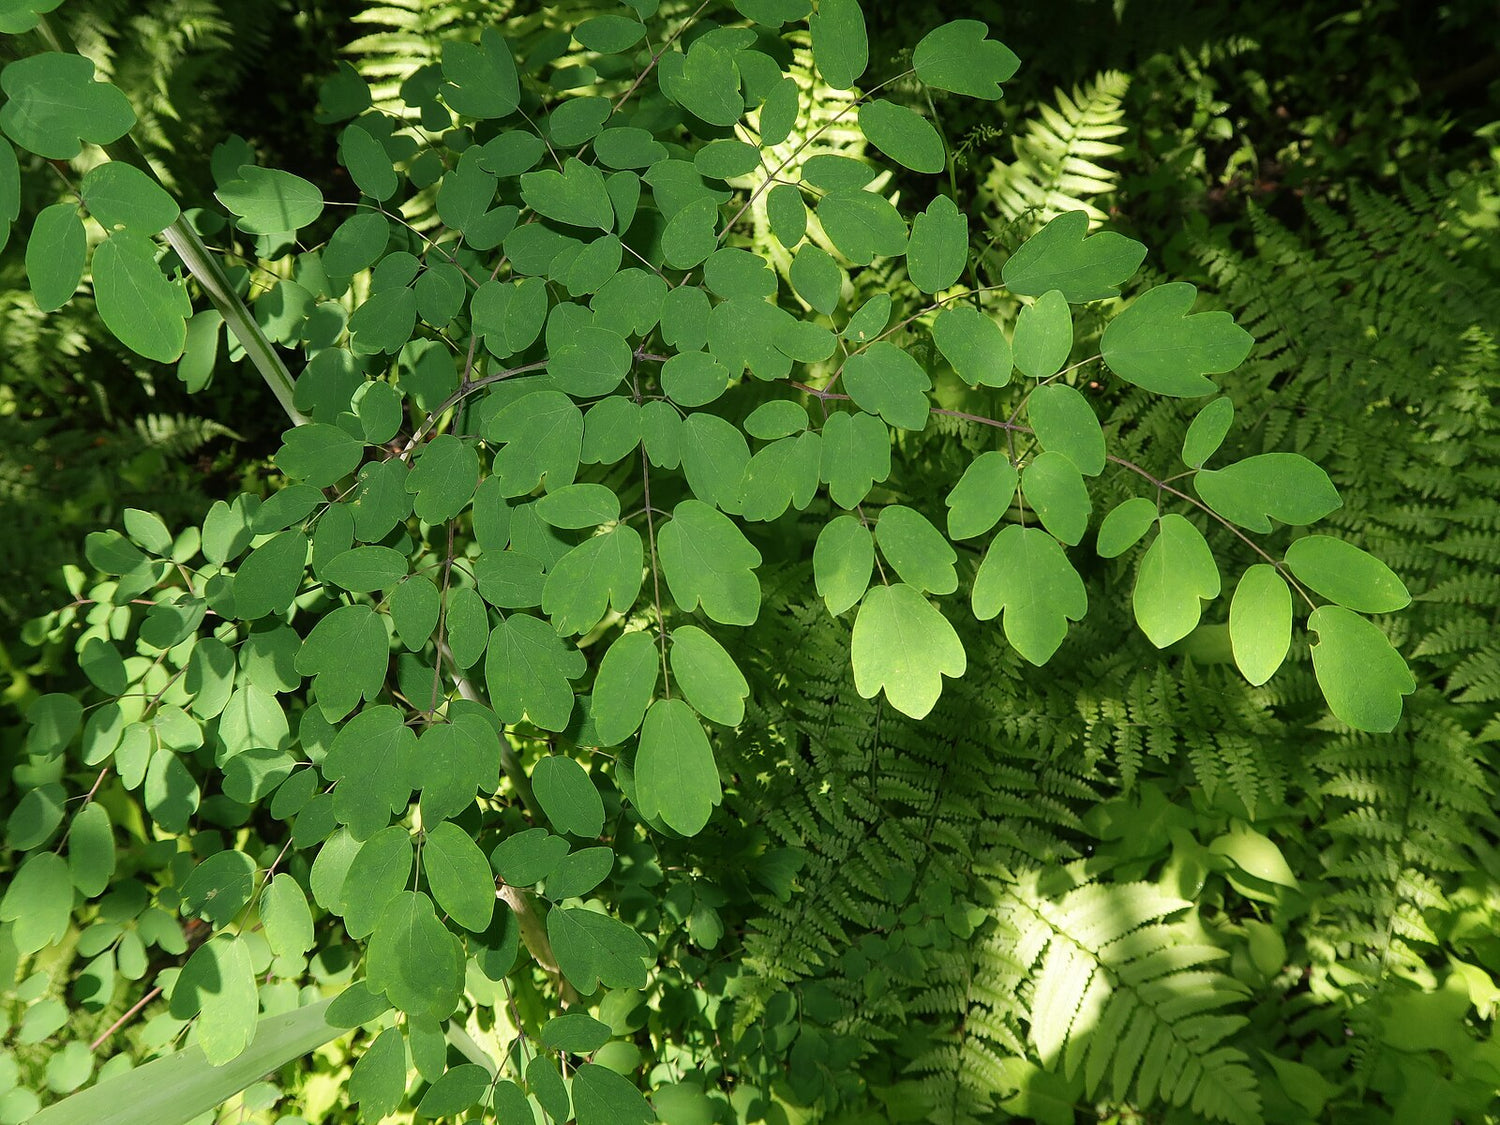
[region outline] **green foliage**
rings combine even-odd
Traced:
[[[931,94],[995,101],[1020,60],[965,18],[918,38],[903,81],[927,100],[873,99],[865,18],[855,0],[744,2],[718,11],[581,12],[571,37],[526,16],[482,23],[445,8],[425,67],[376,89],[345,67],[321,95],[358,203],[227,142],[212,161],[221,213],[190,210],[157,245],[164,191],[127,173],[79,195],[94,253],[86,277],[105,327],[140,356],[195,371],[194,324],[252,360],[278,394],[276,345],[301,355],[273,496],[241,495],[178,535],[148,510],[88,539],[97,580],[33,629],[79,655],[89,706],[61,692],[35,700],[6,844],[19,855],[0,908],[0,963],[26,964],[21,1034],[47,1041],[65,987],[110,1036],[124,981],[150,980],[165,999],[139,1032],[147,1051],[185,1034],[208,1065],[278,1059],[260,1014],[310,1013],[328,990],[354,1038],[323,1109],[334,1115],[541,1114],[578,1125],[807,1115],[848,1120],[1072,1119],[1073,1106],[1250,1123],[1399,1098],[1449,1057],[1455,1113],[1477,1106],[1484,1045],[1462,1028],[1470,1001],[1445,1002],[1443,1033],[1399,1039],[1408,1010],[1463,987],[1490,1004],[1487,951],[1438,893],[1477,872],[1484,782],[1471,715],[1441,709],[1442,691],[1478,711],[1498,676],[1463,665],[1421,686],[1400,655],[1420,611],[1379,623],[1433,565],[1392,534],[1363,552],[1350,513],[1371,472],[1272,389],[1311,334],[1272,329],[1244,374],[1253,336],[1180,281],[1127,289],[1147,250],[1070,206],[1019,239],[974,244],[966,207],[895,187],[874,149],[914,173],[956,173]],[[1488,442],[1484,330],[1469,325],[1468,374],[1420,425]],[[215,232],[289,267],[250,301],[194,248]],[[100,135],[13,111],[0,127],[35,158]],[[1097,157],[1114,109],[1070,103],[1068,150]],[[1403,398],[1373,370],[1331,415],[1380,428],[1368,404]],[[1400,277],[1365,271],[1347,227],[1341,252],[1379,309]],[[366,16],[410,24],[406,49],[425,49],[427,8],[410,2]],[[1357,1081],[1311,1086],[1294,1035],[1328,1074],[1357,1062]],[[1230,294],[1254,284],[1225,250],[1204,252]],[[1452,248],[1427,249],[1423,277],[1453,283]],[[1226,625],[1215,620],[1222,575],[1241,574]],[[1434,642],[1487,645],[1477,619]],[[68,64],[78,98],[114,89]],[[1212,394],[1226,390],[1193,421],[1175,400]],[[139,842],[140,863],[112,863],[115,839]],[[1474,956],[1440,973],[1427,947]],[[78,287],[40,275],[46,305]],[[1244,301],[1256,326],[1281,302]],[[1473,575],[1444,575],[1462,602]]]

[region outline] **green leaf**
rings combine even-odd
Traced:
[[[931,386],[931,379],[910,354],[888,342],[878,341],[850,357],[844,364],[843,382],[850,396],[861,409],[879,415],[890,425],[914,431],[923,431],[928,421],[930,404],[927,393]]]
[[[609,231],[615,224],[614,210],[601,172],[571,156],[564,161],[563,170],[546,169],[522,174],[519,181],[522,200],[541,216],[573,226]]]
[[[440,615],[441,607],[441,596],[431,580],[421,575],[413,575],[402,581],[392,593],[389,600],[389,609],[397,634],[406,648],[411,651],[419,650],[430,637]]]
[[[487,717],[479,714],[457,714],[450,723],[429,725],[422,736],[407,779],[411,786],[421,790],[421,810],[424,824],[432,824],[439,820],[457,817],[473,804],[476,792],[492,794],[498,785],[500,751],[497,736]]]
[[[659,655],[655,640],[649,631],[636,631],[619,636],[610,646],[600,663],[592,694],[592,715],[597,736],[604,747],[618,745],[638,729],[655,690],[659,668]]]
[[[234,580],[235,612],[243,620],[253,620],[270,614],[283,612],[295,596],[302,579],[307,559],[308,543],[306,535],[298,529],[282,532],[253,550],[237,570]]]
[[[1119,296],[1119,284],[1131,277],[1143,260],[1146,252],[1144,245],[1113,232],[1102,232],[1088,236],[1088,217],[1083,211],[1071,211],[1058,216],[1024,243],[1006,263],[1002,272],[1005,285],[1019,295],[1039,296],[1053,290],[1061,291],[1068,303],[1080,303]]]
[[[912,509],[899,505],[891,505],[881,509],[875,531],[875,538],[883,555],[905,583],[920,591],[941,594],[951,593],[957,589],[956,552],[926,518]]]
[[[925,35],[917,44],[912,57],[912,66],[921,81],[931,87],[985,100],[996,100],[1003,96],[999,85],[1014,75],[1020,64],[1019,58],[1001,43],[986,38],[988,27],[978,20],[962,19],[944,24]]]
[[[196,949],[176,978],[169,996],[170,1011],[175,1018],[186,1020],[198,1015],[196,1042],[210,1065],[221,1066],[237,1058],[253,1041],[259,1009],[255,976],[246,942],[238,936],[217,935]]]
[[[662,233],[661,242],[663,256],[667,264],[678,269],[689,269],[703,262],[715,251],[717,244],[716,228],[720,216],[717,203],[711,198],[698,198],[689,203],[671,217]]]
[[[319,572],[323,579],[352,592],[366,593],[391,588],[407,576],[408,557],[403,553],[383,546],[361,546],[343,552],[328,561]]]
[[[661,85],[663,92],[694,115],[711,125],[725,127],[733,125],[744,113],[744,103],[740,94],[740,75],[736,61],[737,52],[725,48],[714,42],[710,35],[696,40],[676,68],[675,78],[663,72]]]
[[[163,747],[152,754],[145,773],[143,794],[147,810],[160,828],[170,832],[185,831],[193,815],[199,809],[201,795],[196,781],[176,753]]]
[[[1068,620],[1079,621],[1086,615],[1088,604],[1084,584],[1055,538],[1039,529],[1009,524],[992,541],[973,583],[972,606],[976,618],[985,622],[1004,611],[1003,626],[1008,642],[1028,661],[1040,667],[1050,659],[1066,636]]]
[[[1404,661],[1378,626],[1339,606],[1321,606],[1308,617],[1308,628],[1318,634],[1319,640],[1311,649],[1316,677],[1333,714],[1354,729],[1383,733],[1391,731],[1399,720],[1402,707],[1401,697],[1415,691],[1415,680]]]
[[[679,699],[659,699],[650,706],[643,724],[634,768],[637,803],[644,818],[659,819],[685,836],[693,836],[705,826],[714,808],[723,798],[714,755],[701,723],[688,705]]]
[[[470,308],[474,326],[484,336],[487,349],[499,358],[504,358],[528,348],[541,333],[548,311],[547,287],[543,278],[529,277],[517,282],[492,280],[484,282],[473,295]]]
[[[641,40],[645,30],[643,24],[638,20],[619,15],[611,14],[589,18],[573,29],[573,37],[587,49],[602,54],[617,54]]]
[[[830,316],[838,306],[844,279],[843,272],[831,256],[821,248],[809,243],[800,247],[792,261],[789,277],[798,294],[817,311]]]
[[[403,723],[401,713],[391,705],[378,705],[361,711],[341,727],[319,768],[325,777],[339,783],[334,792],[334,813],[340,822],[347,825],[355,840],[365,840],[388,825],[393,814],[406,811],[411,791],[408,779],[417,744],[416,734]]]
[[[635,529],[625,524],[618,524],[608,532],[588,539],[572,549],[554,564],[543,587],[542,607],[560,635],[584,634],[596,627],[609,609],[623,615],[634,604],[643,580],[643,543]]]
[[[657,1116],[638,1089],[626,1078],[603,1066],[592,1063],[583,1063],[575,1070],[572,1081],[572,1096],[577,1125],[649,1125]]]
[[[654,951],[648,942],[628,926],[603,914],[583,908],[555,907],[547,915],[546,928],[560,969],[569,982],[583,995],[591,995],[602,983],[606,988],[639,989],[646,986],[648,964],[655,961]]]
[[[519,108],[519,78],[513,56],[503,36],[493,27],[486,26],[482,31],[478,45],[451,38],[442,43],[442,71],[446,81],[441,90],[443,98],[456,113],[479,119],[496,119],[508,116]]]
[[[1061,292],[1050,289],[1031,305],[1022,308],[1017,320],[1014,335],[1014,362],[1023,373],[1033,378],[1044,379],[1058,372],[1069,357],[1073,343],[1073,328],[1070,310]]]
[[[68,838],[68,868],[74,887],[82,894],[90,898],[98,897],[108,885],[116,867],[116,852],[111,822],[107,810],[96,802],[86,805],[73,815]]]
[[[610,1027],[584,1012],[574,1012],[552,1017],[543,1027],[540,1039],[544,1048],[582,1055],[591,1054],[610,1040],[611,1034]]]
[[[1049,384],[1033,390],[1028,400],[1027,413],[1037,438],[1044,449],[1062,453],[1085,475],[1094,476],[1102,472],[1107,460],[1104,436],[1095,412],[1083,395],[1073,387],[1061,384]]]
[[[744,716],[744,700],[749,694],[749,686],[731,656],[712,636],[695,626],[683,624],[671,633],[670,663],[672,672],[684,697],[699,714],[713,722],[732,727],[739,725]]]
[[[1232,403],[1228,398],[1219,398],[1210,402],[1197,413],[1189,427],[1184,439],[1181,456],[1184,464],[1191,469],[1199,469],[1220,447],[1232,423],[1234,411]]]
[[[408,1065],[406,1048],[400,1027],[389,1027],[384,1029],[364,1051],[356,1062],[349,1079],[348,1099],[359,1105],[361,1121],[378,1121],[394,1112],[399,1106],[406,1091]]]
[[[336,483],[356,468],[363,454],[363,443],[338,426],[320,423],[312,423],[287,430],[283,436],[283,444],[273,458],[277,466],[292,479],[302,481],[314,488],[323,488]]]
[[[931,201],[925,211],[913,219],[907,254],[908,279],[923,293],[934,294],[950,287],[959,279],[967,263],[969,247],[967,221],[951,198],[940,194]]]
[[[864,16],[858,0],[820,0],[817,11],[809,18],[814,61],[824,81],[831,87],[842,90],[851,88],[864,72],[868,64],[868,41]]]
[[[428,523],[442,523],[452,519],[463,511],[473,497],[479,481],[479,457],[473,448],[451,434],[441,434],[426,444],[405,481],[406,492],[415,494],[414,511],[418,517]]]
[[[1136,620],[1149,640],[1158,648],[1164,648],[1185,637],[1197,627],[1202,613],[1201,599],[1212,600],[1220,593],[1220,578],[1211,550],[1198,529],[1185,518],[1175,513],[1160,517],[1158,534],[1142,559],[1132,597],[1132,605]]]
[[[738,428],[718,416],[706,413],[695,413],[686,418],[681,431],[681,451],[683,470],[693,496],[706,503],[726,511],[736,510],[742,479],[750,457],[745,437]]]
[[[868,587],[874,564],[874,543],[871,534],[861,522],[852,516],[841,515],[835,517],[824,526],[816,541],[813,558],[814,573],[817,593],[823,598],[831,615],[839,616],[857,603],[864,595]]]
[[[79,1125],[110,1120],[125,1105],[133,1116],[160,1125],[187,1125],[218,1108],[237,1094],[344,1033],[343,1029],[326,1021],[330,999],[263,1018],[256,1024],[249,1048],[223,1067],[209,1064],[198,1045],[159,1057],[134,1068],[119,1070],[67,1098],[55,1102],[27,1120],[36,1125]],[[400,1029],[388,1029],[400,1046]]]
[[[11,226],[19,215],[21,203],[19,167],[14,150],[9,143],[0,139],[0,249],[4,248],[9,239]]]
[[[364,841],[350,864],[339,896],[346,931],[353,939],[365,939],[373,933],[386,906],[409,886],[414,862],[414,850],[411,837],[406,828],[398,825],[381,829]]]
[[[972,538],[987,532],[1004,516],[1014,498],[1020,476],[1006,454],[996,451],[989,451],[974,459],[944,501],[948,508],[947,531],[950,539],[957,540]]]
[[[556,1062],[545,1054],[535,1054],[527,1064],[524,1075],[528,1089],[537,1103],[541,1105],[548,1118],[554,1122],[566,1122],[571,1116],[571,1104],[568,1089],[560,1073]]]
[[[111,235],[95,250],[92,269],[96,306],[105,325],[122,343],[145,358],[171,363],[181,355],[186,342],[186,321],[193,311],[183,284],[167,279],[156,261],[154,244],[140,235],[124,232]]]
[[[493,708],[503,722],[516,723],[525,718],[542,729],[557,732],[566,729],[575,701],[570,681],[582,675],[587,665],[582,654],[562,641],[550,626],[535,616],[514,613],[491,632],[486,659],[486,679]]]
[[[890,704],[898,711],[918,720],[927,716],[942,691],[942,674],[954,678],[964,675],[967,663],[962,643],[946,618],[913,587],[898,584],[873,587],[865,596],[855,622],[851,644],[851,655],[856,689],[863,698],[872,698],[883,689]]]
[[[717,399],[728,387],[731,377],[727,368],[707,352],[687,352],[674,355],[662,366],[660,374],[662,389],[679,405],[687,407],[702,406]]]
[[[700,606],[709,618],[722,624],[751,625],[757,618],[760,605],[760,583],[753,570],[762,563],[760,553],[748,542],[737,526],[724,515],[699,500],[685,500],[676,506],[672,519],[658,532],[658,550],[661,566],[675,602],[686,613]]]
[[[390,660],[389,639],[382,618],[369,605],[348,605],[334,610],[318,621],[297,654],[295,666],[300,675],[315,677],[314,688],[321,711],[331,722],[343,717],[357,707],[361,698],[373,700],[383,686]]]
[[[1153,501],[1143,497],[1135,497],[1122,502],[1109,512],[1101,524],[1096,540],[1096,553],[1104,558],[1115,558],[1136,544],[1157,520],[1159,513],[1157,506]]]
[[[467,832],[447,820],[427,828],[421,853],[422,865],[433,897],[437,904],[452,920],[471,932],[482,933],[489,925],[493,914],[496,895],[494,879],[487,859]]]
[[[865,498],[874,482],[886,480],[891,470],[890,453],[891,437],[888,428],[880,419],[869,414],[837,412],[830,415],[824,424],[820,478],[829,484],[829,493],[834,502],[844,509],[853,509]]]
[[[1346,608],[1363,613],[1385,613],[1399,610],[1410,604],[1411,596],[1397,575],[1378,559],[1350,543],[1326,535],[1308,535],[1294,541],[1285,552],[1285,563],[1296,578],[1317,593]]]
[[[837,250],[855,265],[868,265],[878,257],[895,257],[905,253],[907,242],[906,225],[893,205],[880,194],[857,189],[831,190],[819,201],[816,212],[826,234]]]
[[[279,873],[264,887],[259,908],[264,932],[273,953],[279,956],[298,956],[313,948],[315,941],[312,915],[302,888],[293,877],[285,873]]]
[[[1036,513],[1046,530],[1068,545],[1076,545],[1084,535],[1092,509],[1088,490],[1078,469],[1070,459],[1060,452],[1048,451],[1040,454],[1021,471],[1020,486],[1023,497]]]
[[[147,173],[127,163],[111,160],[95,167],[85,174],[80,185],[80,191],[85,207],[106,229],[122,227],[146,236],[155,236],[178,219],[180,210],[175,200]]]
[[[511,834],[492,850],[491,864],[506,883],[518,886],[528,886],[546,878],[568,851],[568,842],[540,828],[534,828]]]
[[[594,888],[608,876],[614,865],[614,853],[609,847],[599,846],[582,849],[565,856],[547,873],[546,894],[556,901],[581,896]]]
[[[0,128],[20,146],[48,160],[70,160],[80,153],[83,141],[104,146],[121,138],[135,125],[137,118],[123,92],[106,82],[95,82],[95,63],[79,54],[47,52],[23,57],[9,63],[0,74],[0,85],[8,99],[0,111]]]
[[[349,277],[375,263],[384,253],[390,240],[390,225],[380,212],[362,210],[356,212],[336,229],[323,250],[323,265],[328,274],[335,277]]]
[[[1242,824],[1235,824],[1229,833],[1219,836],[1208,847],[1212,854],[1225,856],[1245,872],[1257,878],[1276,885],[1297,889],[1298,882],[1280,849],[1268,837]]]
[[[1011,378],[1013,364],[1011,343],[991,317],[976,309],[948,307],[939,312],[933,324],[934,343],[961,379],[970,384],[1000,387],[1007,386]]]
[[[65,792],[60,786],[49,784],[29,791],[16,803],[7,820],[6,829],[6,846],[19,851],[32,851],[49,840],[62,821]]]
[[[210,856],[195,866],[180,888],[180,910],[183,915],[201,917],[217,928],[225,928],[249,901],[255,889],[256,864],[247,854],[234,850],[226,850]]]
[[[482,1101],[493,1079],[486,1067],[473,1063],[468,1063],[450,1067],[425,1092],[418,1105],[417,1112],[428,1119],[455,1117]]]
[[[536,502],[536,512],[544,522],[553,527],[572,529],[588,528],[616,521],[620,515],[619,498],[613,490],[597,484],[573,484],[548,493]]]
[[[942,172],[946,164],[946,154],[941,137],[927,120],[909,108],[881,99],[864,102],[858,109],[858,124],[866,139],[898,163],[916,172],[932,174]]]
[[[504,496],[519,496],[532,492],[544,478],[550,491],[573,482],[580,459],[583,435],[583,415],[567,396],[558,391],[543,390],[524,394],[498,413],[486,426],[485,437],[492,442],[503,442],[506,446],[495,456],[494,469]]]
[[[807,212],[798,187],[788,184],[777,184],[766,195],[766,212],[773,234],[784,247],[790,249],[798,244],[805,237]]]
[[[597,837],[603,829],[604,811],[601,797],[587,771],[575,760],[565,755],[549,754],[538,759],[532,770],[531,779],[534,790],[543,810],[559,835],[571,834],[588,839]]]
[[[1200,497],[1216,512],[1238,526],[1262,533],[1271,532],[1270,517],[1294,526],[1310,524],[1342,506],[1342,501],[1326,472],[1305,457],[1291,453],[1269,453],[1249,457],[1218,470],[1200,470],[1193,480]]]
[[[1237,586],[1232,599],[1229,614],[1229,632],[1234,661],[1251,685],[1265,684],[1281,665],[1289,651],[1292,620],[1292,601],[1290,589],[1275,567],[1268,564],[1256,564],[1247,569]]]
[[[463,953],[458,939],[440,923],[427,896],[418,892],[403,891],[388,903],[368,944],[366,954],[367,980],[370,987],[384,993],[395,1006],[412,1016],[426,1016],[441,1020],[452,1014],[460,1001],[463,976]]]
[[[65,861],[57,853],[44,851],[28,855],[14,871],[0,900],[0,922],[15,923],[10,935],[20,956],[28,956],[61,940],[67,932],[72,911],[74,892]]]
[[[607,328],[579,327],[568,332],[565,343],[554,350],[549,360],[548,369],[558,389],[576,397],[592,397],[609,393],[616,388],[629,370],[632,358],[631,349],[623,337]]]
[[[86,237],[84,227],[76,206],[69,203],[58,203],[43,209],[36,217],[26,249],[26,271],[37,306],[43,312],[50,312],[62,307],[71,299],[82,278],[86,261]]]
[[[377,200],[386,200],[396,192],[399,181],[390,157],[381,141],[371,134],[359,121],[342,130],[340,145],[340,160],[347,167],[356,186],[365,194]]]
[[[237,219],[241,229],[253,234],[274,234],[296,231],[316,221],[324,207],[323,195],[316,185],[289,172],[246,164],[238,168],[238,178],[225,184],[214,195]]]
[[[1169,283],[1152,288],[1139,296],[1106,327],[1099,348],[1108,367],[1128,382],[1160,395],[1190,397],[1215,393],[1217,386],[1203,376],[1231,371],[1247,357],[1254,341],[1248,332],[1236,325],[1229,312],[1215,311],[1189,315],[1198,290],[1188,283]]]

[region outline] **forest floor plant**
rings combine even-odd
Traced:
[[[200,525],[175,530],[144,509],[87,541],[88,563],[106,575],[40,626],[72,647],[97,694],[35,699],[5,844],[18,858],[0,903],[0,966],[22,983],[21,1044],[50,1044],[72,999],[97,1022],[42,1063],[54,1106],[13,1082],[6,1115],[50,1125],[106,1116],[169,1083],[181,1096],[148,1102],[152,1122],[190,1121],[239,1093],[245,1112],[273,1112],[261,1076],[353,1032],[329,1111],[618,1125],[655,1120],[977,1120],[1053,1100],[1197,1119],[1277,1121],[1307,1087],[1296,1060],[1237,1046],[1247,985],[1224,967],[1254,919],[1212,927],[1202,873],[1231,867],[1249,900],[1295,877],[1256,820],[1255,796],[1211,810],[1212,846],[1159,865],[1092,863],[1064,797],[1097,793],[1083,767],[1113,753],[1127,774],[1142,755],[1098,733],[1132,718],[1008,710],[1056,666],[1109,660],[1131,619],[1155,651],[1162,726],[1226,727],[1232,777],[1255,768],[1256,691],[1307,644],[1332,725],[1392,732],[1417,681],[1376,621],[1411,601],[1397,574],[1343,536],[1304,531],[1343,503],[1327,473],[1296,451],[1223,457],[1236,410],[1213,382],[1248,356],[1252,337],[1178,281],[1120,296],[1147,249],[1068,210],[1015,247],[973,240],[947,139],[893,84],[860,88],[869,53],[858,0],[745,0],[663,15],[647,0],[549,35],[521,20],[448,41],[383,110],[347,64],[321,95],[357,198],[341,202],[230,139],[212,155],[218,209],[182,208],[129,145],[136,111],[49,22],[55,0],[11,0],[0,26],[39,48],[0,71],[0,216],[15,216],[21,177],[64,170],[78,197],[40,214],[28,238],[29,281],[40,309],[62,308],[86,285],[108,330],[146,359],[198,366],[227,339],[260,371],[292,422],[274,459],[285,487],[214,504]],[[954,20],[917,42],[902,86],[993,102],[1021,63],[976,20]],[[955,999],[947,1046],[882,1051],[908,1013],[801,980],[834,957],[868,983],[925,976]],[[1185,438],[1123,456],[1131,427],[1104,429],[1091,394],[1116,379],[1187,423]],[[230,229],[287,272],[262,285],[217,260],[204,238]],[[798,838],[824,815],[850,833],[837,895]],[[1205,696],[1193,654],[1218,643],[1247,681],[1223,705]],[[757,894],[787,905],[783,942],[724,924]],[[95,1059],[134,1026],[163,1060]],[[938,179],[929,197],[890,192],[887,164]],[[983,878],[964,902],[935,892],[945,864]],[[1221,558],[1237,577],[1225,625],[1202,623],[1222,589]],[[1115,805],[1112,827],[1180,822]],[[1265,935],[1250,953],[1264,978],[1283,967]],[[994,767],[1003,746],[1033,757],[1032,775]],[[862,811],[894,795],[910,814],[888,820]],[[872,929],[856,948],[830,940],[857,919]],[[904,861],[868,863],[866,831]],[[1128,591],[1097,560],[1132,559]]]

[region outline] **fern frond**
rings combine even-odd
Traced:
[[[1008,164],[995,159],[979,188],[979,200],[992,229],[1024,218],[1038,226],[1063,212],[1082,209],[1097,223],[1106,217],[1097,202],[1110,195],[1119,183],[1119,172],[1101,164],[1124,150],[1110,139],[1125,133],[1123,99],[1130,83],[1127,74],[1108,70],[1070,92],[1055,90],[1056,106],[1040,105],[1037,114],[1012,141],[1013,158]]]

